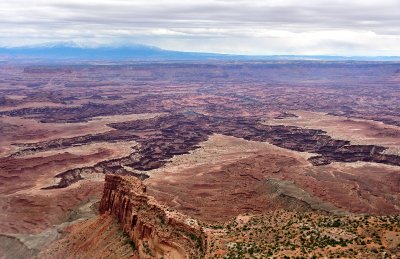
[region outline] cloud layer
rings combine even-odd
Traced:
[[[205,0],[191,1],[159,0],[48,0],[2,0],[0,4],[0,46],[14,46],[59,41],[73,41],[85,45],[103,45],[139,43],[149,44],[168,49],[230,53],[253,54],[312,54],[357,55],[400,55],[400,0],[309,0],[305,1],[291,0]]]

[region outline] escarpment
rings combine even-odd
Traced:
[[[102,214],[108,213],[116,217],[121,224],[123,229],[130,237],[134,244],[134,248],[140,258],[203,258],[206,250],[206,235],[197,221],[177,212],[171,210],[160,204],[152,197],[146,194],[146,188],[140,180],[134,177],[111,175],[106,175],[105,185],[103,195],[99,209]]]
[[[136,120],[106,124],[114,130],[100,134],[47,141],[30,144],[18,145],[21,149],[10,156],[17,157],[33,153],[79,146],[94,142],[99,143],[104,142],[113,143],[121,141],[134,141],[139,144],[132,148],[132,153],[125,157],[102,161],[93,166],[82,168],[76,168],[61,172],[55,176],[61,180],[55,185],[46,189],[63,188],[84,179],[80,172],[87,171],[94,173],[111,173],[121,175],[131,175],[144,179],[149,177],[145,174],[136,174],[126,168],[142,171],[147,171],[163,167],[172,158],[177,155],[187,154],[191,151],[197,149],[199,144],[205,141],[214,134],[218,134],[240,138],[251,141],[267,142],[276,146],[290,150],[315,154],[307,160],[314,166],[326,165],[336,162],[344,162],[349,163],[361,161],[378,163],[396,166],[400,166],[400,155],[385,153],[386,147],[377,145],[353,144],[348,140],[334,139],[323,130],[281,125],[269,125],[264,123],[262,119],[254,117],[224,117],[196,114],[177,113],[143,120]]]

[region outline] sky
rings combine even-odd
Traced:
[[[152,45],[166,49],[186,51],[263,55],[292,54],[317,55],[373,55],[400,56],[400,0],[201,0],[197,1],[173,0],[0,0],[0,46],[15,46],[50,43],[71,42],[87,47],[127,45],[138,43]]]

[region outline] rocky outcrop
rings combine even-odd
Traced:
[[[130,237],[135,244],[135,248],[140,258],[203,258],[206,250],[206,235],[197,221],[184,215],[170,209],[159,203],[153,197],[146,195],[146,188],[140,180],[134,177],[111,175],[106,175],[104,191],[100,206],[100,213],[104,214],[107,213],[111,214],[117,218],[121,224],[123,229]]]

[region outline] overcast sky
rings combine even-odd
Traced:
[[[400,0],[201,0],[197,1],[152,0],[0,0],[0,46],[12,46],[69,41],[88,46],[103,45],[114,45],[138,43],[154,45],[166,49],[228,53],[255,54],[322,54],[345,55],[400,55]]]

